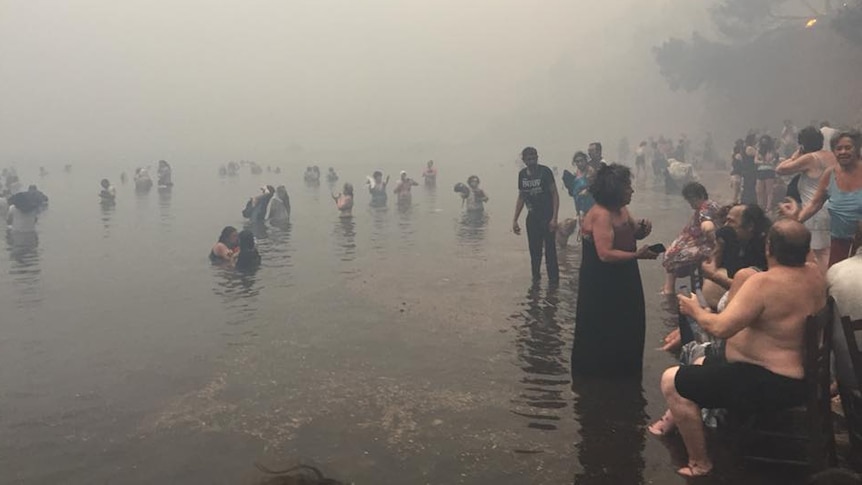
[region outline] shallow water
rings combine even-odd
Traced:
[[[302,166],[274,174],[219,178],[215,168],[175,166],[173,191],[136,194],[131,185],[118,185],[117,207],[101,208],[97,196],[102,170],[81,166],[68,175],[56,169],[38,183],[51,198],[51,207],[40,217],[38,239],[6,238],[0,256],[0,478],[1,483],[254,483],[256,460],[275,469],[300,462],[315,464],[334,477],[368,484],[681,483],[665,445],[645,436],[644,425],[664,410],[657,379],[673,358],[653,350],[665,332],[667,315],[657,294],[663,277],[658,263],[641,263],[648,309],[647,349],[643,383],[571,382],[569,366],[580,254],[574,239],[560,257],[563,282],[558,290],[531,289],[526,239],[510,233],[516,173],[512,165],[488,166],[483,184],[491,199],[483,218],[466,217],[451,186],[469,175],[467,166],[442,167],[437,189],[415,187],[411,203],[399,205],[391,195],[388,209],[369,209],[362,170],[341,173],[357,187],[353,219],[339,219],[325,182],[319,188],[301,185]],[[254,274],[241,274],[209,265],[207,254],[223,225],[242,226],[243,203],[263,183],[287,185],[293,209],[293,223],[283,227],[255,226],[264,265]],[[639,188],[631,210],[656,222],[651,242],[670,241],[690,214],[681,198]],[[711,483],[760,483],[777,478],[773,470],[749,469],[728,458]],[[571,199],[563,197],[562,215],[572,214]],[[19,168],[25,183],[36,175]]]

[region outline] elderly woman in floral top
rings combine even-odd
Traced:
[[[719,205],[708,199],[708,194],[704,186],[696,182],[690,182],[683,187],[682,195],[694,211],[691,219],[679,235],[671,244],[666,251],[663,264],[667,272],[665,283],[661,293],[668,295],[674,292],[676,277],[687,275],[703,261],[709,258],[714,248],[714,236],[715,226],[714,221],[719,210]]]

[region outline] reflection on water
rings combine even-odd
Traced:
[[[640,380],[619,380],[585,379],[577,376],[573,381],[572,388],[576,395],[574,403],[575,417],[580,424],[580,441],[577,445],[579,462],[583,469],[575,477],[574,483],[586,485],[625,484],[642,484],[645,462],[642,454],[645,444],[646,402],[644,398]]]
[[[457,229],[457,236],[460,243],[478,248],[485,238],[486,228],[488,221],[488,215],[483,211],[465,211],[458,222]]]
[[[168,232],[172,229],[175,216],[173,214],[171,210],[172,191],[172,187],[159,187],[158,190],[160,221],[162,229]]]
[[[110,235],[110,229],[112,225],[113,214],[117,206],[113,203],[107,203],[103,202],[100,203],[101,211],[101,220],[104,230],[103,234],[103,238],[108,238]]]
[[[533,287],[528,292],[525,300],[521,305],[524,310],[511,316],[514,321],[518,364],[525,374],[520,379],[521,391],[517,398],[512,401],[514,414],[527,418],[529,428],[550,431],[558,429],[561,420],[568,419],[568,414],[560,411],[568,406],[568,397],[570,381],[566,348],[572,331],[565,330],[561,323],[570,320],[570,312],[562,311],[560,307],[560,297],[558,290],[552,289],[543,297],[542,292],[539,288]],[[539,452],[542,450],[517,450],[523,453]]]
[[[268,273],[267,281],[275,288],[288,288],[293,286],[292,258],[295,248],[291,241],[293,225],[287,222],[268,225],[264,223],[250,223],[245,225],[245,229],[249,229],[254,233],[258,250],[263,258],[262,265],[267,269],[276,269]]]
[[[214,266],[216,277],[214,281],[213,292],[221,298],[225,306],[227,325],[238,325],[253,322],[257,312],[258,300],[262,287],[257,284],[257,270],[245,271],[239,271],[227,266]]]
[[[369,210],[371,217],[371,225],[372,229],[371,234],[371,248],[376,252],[381,253],[385,252],[387,246],[388,206],[382,206],[376,207],[374,206],[369,206]]]
[[[42,294],[40,276],[41,272],[38,234],[34,232],[18,232],[8,231],[6,240],[10,263],[9,276],[19,294],[16,300],[18,308],[29,308],[42,302]]]
[[[399,218],[398,227],[402,243],[403,241],[405,247],[414,247],[414,210],[414,206],[412,201],[412,197],[403,197],[398,199],[398,212]]]
[[[424,186],[423,203],[426,207],[428,213],[434,213],[438,212],[437,203],[437,193],[436,184],[429,185],[425,184]]]
[[[342,262],[349,262],[355,259],[356,248],[355,237],[356,237],[355,224],[353,217],[339,217],[336,222],[333,229],[333,238],[337,251],[337,255]],[[341,273],[353,273],[353,271],[343,268]]]

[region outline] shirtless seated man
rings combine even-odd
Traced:
[[[712,335],[726,340],[724,355],[708,355],[696,365],[672,367],[664,372],[661,381],[661,388],[670,408],[661,420],[650,426],[649,431],[660,436],[678,428],[688,453],[688,464],[677,472],[686,476],[706,475],[713,467],[707,451],[700,408],[723,408],[747,411],[766,411],[792,407],[804,403],[805,393],[803,361],[804,329],[807,317],[818,312],[826,303],[826,282],[816,264],[807,261],[810,250],[811,234],[801,223],[781,219],[769,231],[766,244],[768,271],[750,275],[723,312],[716,314],[702,308],[695,297],[678,297],[681,312],[695,319],[702,328]]]

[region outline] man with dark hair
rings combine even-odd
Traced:
[[[670,408],[662,419],[649,428],[652,433],[662,435],[677,427],[689,454],[688,464],[678,472],[686,476],[706,475],[713,467],[707,452],[701,414],[701,408],[713,409],[724,408],[748,412],[771,411],[794,406],[804,402],[806,396],[803,365],[804,331],[807,316],[817,313],[826,304],[826,282],[814,263],[805,263],[804,257],[809,251],[810,235],[804,225],[786,218],[774,224],[770,230],[767,244],[768,270],[749,277],[723,312],[716,314],[702,308],[696,297],[678,296],[680,312],[695,319],[704,330],[714,336],[726,340],[724,351],[710,351],[694,365],[672,367],[662,375],[661,388]]]
[[[752,267],[761,270],[767,270],[766,243],[766,237],[771,223],[759,206],[738,204],[732,207],[726,217],[725,225],[716,231],[716,251],[712,260],[702,264],[702,273],[704,277],[726,290],[730,290],[737,271]]]
[[[705,187],[701,184],[697,182],[689,182],[683,186],[682,193],[683,198],[688,201],[695,200],[700,200],[705,201],[709,199],[708,193]]]
[[[539,164],[537,150],[531,146],[522,150],[522,160],[526,166],[518,175],[518,187],[519,193],[516,205],[513,224],[513,232],[519,235],[521,231],[518,221],[525,204],[529,210],[526,221],[528,241],[531,259],[533,281],[537,282],[541,277],[541,264],[544,248],[544,254],[549,282],[554,285],[559,282],[559,275],[555,239],[558,218],[559,198],[553,174],[549,168]]]
[[[603,148],[601,142],[596,141],[589,144],[588,148],[589,164],[594,170],[598,170],[603,165],[608,165],[608,163],[603,157]]]

